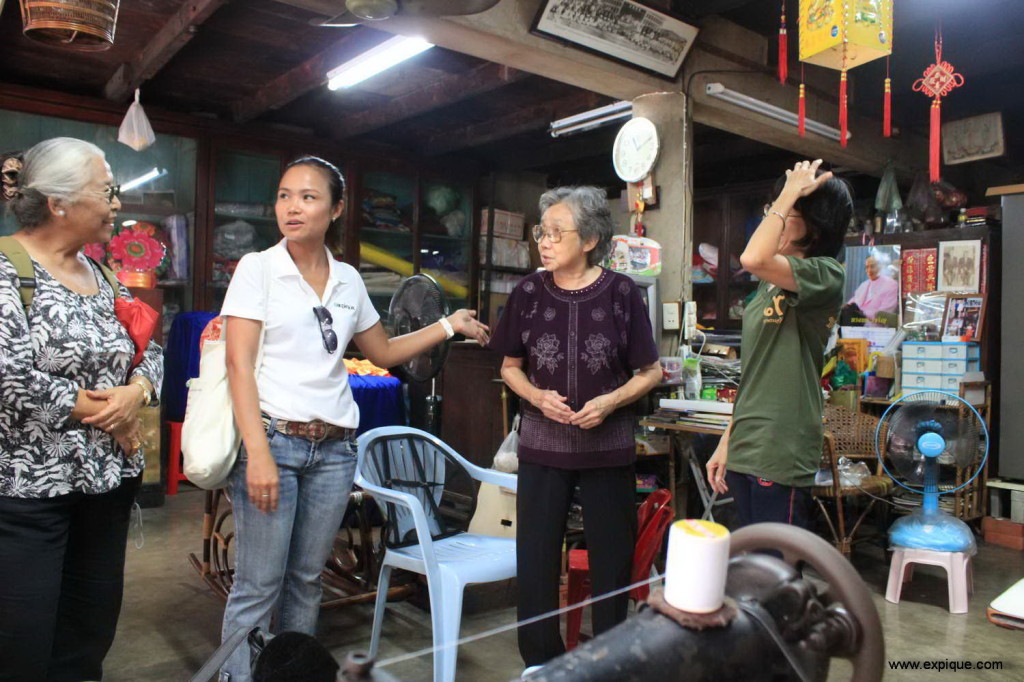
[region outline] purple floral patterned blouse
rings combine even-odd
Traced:
[[[646,306],[636,285],[628,276],[605,269],[594,283],[580,290],[564,290],[555,285],[550,271],[530,274],[515,287],[488,347],[506,356],[526,359],[524,370],[533,386],[567,396],[570,409],[579,410],[594,397],[611,392],[626,383],[637,369],[657,361],[659,356]],[[524,400],[523,404],[518,455],[524,461],[564,469],[577,469],[628,465],[635,459],[633,407],[619,408],[594,429],[556,423]]]

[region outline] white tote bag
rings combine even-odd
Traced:
[[[241,435],[234,418],[226,365],[226,333],[222,333],[218,339],[208,339],[203,343],[200,359],[199,375],[189,381],[186,409],[181,435],[181,446],[184,462],[184,472],[189,481],[201,488],[210,490],[222,487],[231,471],[241,444]],[[264,318],[266,321],[270,286],[269,259],[261,254],[264,277]],[[262,325],[255,371],[257,375],[262,364],[264,338],[267,321]],[[208,325],[208,329],[220,322],[218,317]]]

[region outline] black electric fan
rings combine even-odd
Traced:
[[[449,314],[449,305],[441,288],[434,278],[422,272],[403,280],[391,300],[389,308],[389,321],[393,335],[398,336],[417,331],[434,324]],[[436,378],[448,356],[450,339],[415,357],[400,366],[401,373],[408,379],[419,382],[431,381],[431,393],[426,402],[426,430],[436,435],[440,435],[441,397],[436,394]]]
[[[893,403],[886,411],[878,425],[875,439],[877,454],[885,470],[896,483],[909,491],[923,495],[921,510],[894,523],[889,532],[892,543],[904,547],[942,551],[960,551],[973,542],[973,536],[966,523],[940,511],[939,496],[953,493],[970,485],[983,469],[988,456],[989,436],[985,422],[975,408],[959,396],[943,391],[920,391],[904,396]]]
[[[345,27],[358,25],[367,22],[386,20],[394,16],[421,16],[432,17],[476,14],[485,11],[498,4],[499,0],[347,0],[339,5],[344,5],[345,11],[327,20],[312,20],[311,24],[328,27]]]

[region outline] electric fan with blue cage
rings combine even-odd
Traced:
[[[920,507],[893,523],[889,531],[890,544],[905,548],[955,552],[973,551],[976,542],[969,526],[940,507],[940,496],[953,494],[968,487],[983,470],[988,457],[989,435],[985,421],[974,407],[957,395],[942,391],[920,391],[899,398],[886,410],[876,429],[876,453],[884,469],[894,482],[908,491],[923,496]]]

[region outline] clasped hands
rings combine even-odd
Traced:
[[[82,419],[82,423],[96,427],[112,435],[125,452],[130,455],[134,454],[142,445],[140,421],[138,415],[141,405],[140,387],[135,383],[106,389],[87,390],[86,395],[91,399],[107,402],[105,406],[95,415]]]
[[[559,423],[575,425],[583,429],[593,428],[601,424],[609,414],[615,410],[616,404],[610,394],[600,395],[590,400],[578,411],[574,411],[565,403],[569,400],[556,391],[538,389],[531,403],[547,417]]]

